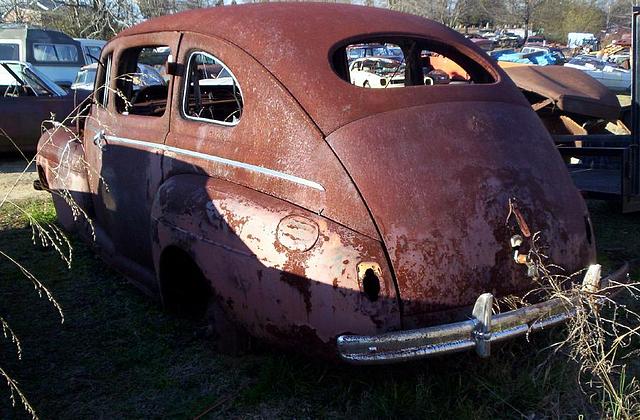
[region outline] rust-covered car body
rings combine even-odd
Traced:
[[[439,353],[429,329],[444,323],[469,320],[475,303],[473,334],[462,327],[454,331],[475,345],[439,348],[443,351],[484,346],[489,340],[491,297],[526,293],[534,284],[530,271],[514,257],[513,237],[538,232],[552,261],[571,273],[595,264],[595,247],[588,212],[544,126],[513,82],[478,47],[446,27],[419,17],[379,9],[333,4],[277,4],[235,6],[193,11],[151,20],[124,31],[102,49],[103,78],[111,90],[96,88],[97,101],[80,130],[81,143],[59,132],[44,133],[37,162],[46,188],[68,190],[92,220],[100,255],[149,292],[166,302],[189,286],[189,271],[181,265],[188,260],[208,281],[202,293],[212,295],[229,317],[257,337],[329,355],[338,350],[344,360],[359,363],[385,363]],[[409,51],[416,40],[426,40],[465,63],[483,82],[377,90],[353,86],[346,79],[347,59],[335,59],[351,44],[388,38]],[[117,82],[109,79],[131,48],[159,45],[171,49],[166,103],[151,116],[132,115],[136,105],[118,112]],[[239,109],[213,124],[215,108],[206,108],[211,117],[204,116],[200,90],[215,84],[185,81],[206,65],[190,65],[195,53],[208,63],[219,60],[238,83],[232,93]],[[90,225],[76,217],[59,195],[54,194],[59,220],[66,227],[90,237]],[[392,346],[387,353],[370,343],[383,336]],[[413,334],[412,348],[402,346],[403,334]],[[190,99],[193,91],[198,111],[194,114]],[[407,62],[407,73],[418,68]],[[507,217],[515,207],[518,218]],[[408,73],[407,80],[423,79]]]

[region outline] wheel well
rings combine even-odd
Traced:
[[[168,246],[162,252],[159,263],[159,276],[162,300],[165,308],[167,310],[192,319],[200,319],[204,317],[212,292],[210,284],[190,254],[176,246]]]

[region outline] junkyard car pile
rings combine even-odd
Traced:
[[[492,315],[492,298],[523,294],[535,287],[535,274],[525,256],[531,246],[531,232],[539,232],[552,261],[572,273],[595,264],[595,247],[588,212],[543,125],[513,82],[482,50],[451,29],[419,17],[379,9],[333,4],[292,4],[280,3],[213,8],[153,19],[122,32],[103,49],[95,83],[94,103],[75,129],[83,142],[77,142],[63,130],[50,130],[41,137],[37,162],[41,187],[51,189],[61,225],[91,240],[91,231],[55,191],[66,188],[92,220],[101,256],[166,306],[199,315],[208,313],[223,338],[247,332],[270,342],[328,356],[336,354],[351,363],[386,363],[473,348],[486,357],[491,343],[561,322],[572,313],[561,301],[542,301],[528,307]],[[136,74],[158,50],[164,52],[167,83],[142,86]],[[454,83],[429,83],[426,76],[435,70],[433,57],[450,59],[465,74]],[[357,58],[354,49],[374,43],[403,56],[398,60],[378,53]],[[359,79],[370,61],[377,79]],[[597,289],[599,266],[590,266],[589,277]]]

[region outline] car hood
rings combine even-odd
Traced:
[[[512,218],[508,221],[510,203],[516,203],[525,225],[532,234],[539,231],[539,241],[553,262],[563,266],[568,274],[582,268],[594,260],[595,254],[591,229],[585,204],[574,186],[550,137],[530,108],[505,103],[457,102],[420,106],[374,115],[347,125],[328,136],[327,140],[350,174],[359,189],[385,244],[403,304],[405,315],[446,311],[471,305],[481,293],[488,292],[501,296],[530,290],[533,284],[525,266],[514,263],[510,238],[524,229]]]

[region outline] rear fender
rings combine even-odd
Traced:
[[[161,251],[169,246],[176,246],[189,253],[211,284],[212,290],[230,316],[254,335],[284,344],[288,342],[324,349],[335,345],[335,338],[344,331],[379,332],[400,329],[400,318],[394,283],[380,242],[354,232],[325,218],[284,201],[229,182],[200,175],[177,175],[166,181],[159,189],[152,207],[152,243],[155,267],[158,274]],[[358,264],[375,261],[379,267],[380,290],[378,299],[374,301],[365,295],[358,271]]]

